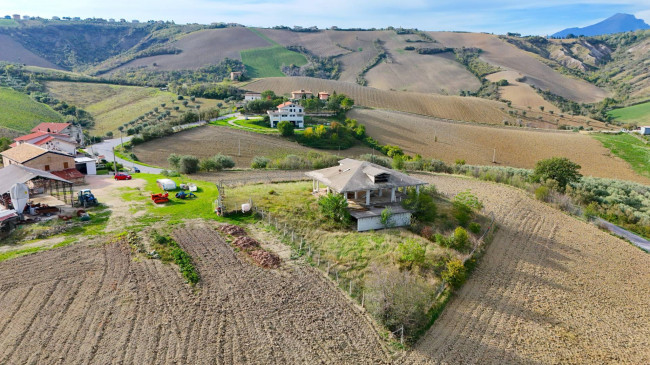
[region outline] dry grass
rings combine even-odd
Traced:
[[[309,152],[327,152],[340,155],[344,157],[356,157],[362,154],[373,152],[369,148],[360,146],[340,151],[320,150],[303,146],[278,136],[265,135],[257,133],[225,127],[215,126],[206,126],[208,127],[197,128],[145,143],[134,148],[134,152],[141,161],[158,166],[168,166],[167,157],[172,153],[193,155],[201,158],[210,157],[219,153],[232,156],[238,168],[249,168],[254,156],[281,157],[287,154],[305,155]],[[241,142],[241,157],[238,153]]]
[[[394,110],[449,119],[492,124],[500,124],[508,115],[505,111],[505,104],[480,98],[437,95],[407,92],[386,91],[368,87],[364,87],[351,83],[302,77],[292,77],[290,78],[270,78],[256,81],[247,85],[247,89],[255,91],[262,91],[270,89],[280,94],[287,94],[296,89],[310,89],[315,92],[320,91],[343,93],[353,98],[356,104],[369,107]]]
[[[544,107],[546,112],[551,111],[560,115],[561,111],[557,107],[547,101],[528,84],[516,81],[518,78],[522,78],[523,75],[515,71],[502,71],[486,76],[489,81],[494,82],[504,79],[508,81],[509,85],[505,86],[499,87],[500,98],[511,101],[513,105],[523,108],[532,107],[530,109],[539,110],[540,105]]]
[[[627,180],[650,184],[648,179],[637,175],[626,162],[612,155],[610,151],[588,135],[571,132],[556,132],[526,129],[514,127],[501,127],[479,126],[463,123],[447,122],[425,117],[387,111],[371,110],[355,110],[348,114],[366,125],[367,133],[384,144],[395,144],[401,146],[406,152],[439,159],[451,163],[458,159],[464,159],[468,164],[487,165],[492,164],[493,153],[496,147],[496,160],[499,165],[527,168],[532,168],[538,160],[558,156],[566,157],[583,166],[581,172],[586,175]]]
[[[428,32],[432,37],[448,47],[477,47],[483,50],[481,58],[488,62],[509,70],[518,72],[526,76],[528,82],[542,89],[548,89],[554,93],[579,102],[593,102],[601,100],[610,95],[607,91],[599,88],[582,80],[571,78],[556,72],[535,58],[535,56],[501,40],[494,35],[479,33]]]
[[[33,66],[37,66],[57,69],[61,69],[60,67],[30,51],[14,40],[8,35],[0,34],[0,60]]]
[[[239,27],[212,29],[199,31],[188,34],[174,43],[175,47],[183,51],[179,54],[160,55],[136,59],[116,69],[131,68],[144,66],[157,70],[170,70],[195,69],[208,64],[217,64],[225,58],[240,59],[240,51],[253,48],[266,47],[270,45],[267,41],[257,35],[247,28]],[[158,64],[154,68],[153,63]]]
[[[450,194],[470,189],[483,201],[486,210],[495,214],[499,229],[474,273],[447,306],[442,315],[409,354],[397,362],[406,364],[455,363],[507,364],[588,364],[623,363],[646,364],[650,362],[647,340],[650,336],[650,308],[647,304],[647,295],[650,291],[650,256],[629,244],[533,199],[524,192],[506,186],[447,176],[419,176],[436,185],[438,190]]]

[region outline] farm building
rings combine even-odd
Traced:
[[[400,202],[405,195],[407,187],[415,187],[419,193],[419,187],[427,183],[400,172],[368,162],[351,159],[344,159],[339,162],[339,166],[309,172],[305,174],[313,179],[313,194],[327,194],[331,192],[344,195],[348,201],[349,210],[351,215],[357,222],[357,231],[363,231],[386,228],[381,221],[381,214],[384,209],[389,208],[392,213],[389,225],[393,227],[408,226],[411,221],[411,211],[402,208]],[[320,183],[325,185],[327,189],[321,190]]]
[[[278,110],[272,110],[266,111],[270,118],[271,128],[275,128],[279,122],[283,121],[287,121],[292,123],[295,127],[300,128],[304,128],[304,115],[305,115],[303,107],[292,102],[286,102],[277,106]]]
[[[644,126],[640,127],[640,134],[643,135],[650,135],[650,126]]]
[[[241,78],[243,74],[242,72],[235,71],[230,73],[230,80],[233,81],[239,81]]]
[[[26,143],[36,145],[51,151],[62,152],[71,155],[76,155],[76,151],[77,143],[69,135],[50,132],[37,131],[14,139],[15,143],[11,147]]]
[[[298,100],[302,99],[311,98],[313,94],[311,91],[302,89],[301,90],[293,91],[291,93],[292,96],[291,97],[292,100]]]
[[[41,123],[33,128],[30,132],[42,132],[60,134],[67,135],[73,140],[80,144],[84,144],[84,137],[83,132],[80,126],[69,123]]]
[[[73,205],[74,197],[72,187],[74,183],[48,172],[19,165],[11,165],[0,169],[0,204],[8,209],[10,201],[8,192],[15,183],[25,183],[29,188],[30,199],[34,202],[47,202],[50,206],[53,203]],[[47,192],[51,195],[55,195],[59,198],[46,197],[38,196]]]
[[[246,102],[256,100],[260,100],[261,98],[261,93],[251,92],[247,92],[244,96],[244,101]]]
[[[318,96],[319,100],[326,101],[329,99],[330,94],[327,92],[322,91],[318,93]]]
[[[34,168],[45,171],[60,171],[74,167],[74,157],[64,153],[54,151],[50,151],[44,148],[26,143],[24,143],[0,153],[3,158],[3,164],[7,166],[15,164]]]

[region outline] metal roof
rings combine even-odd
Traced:
[[[0,169],[0,194],[8,192],[15,183],[24,183],[35,178],[40,177],[48,179],[60,181],[66,183],[72,184],[71,182],[45,171],[18,165],[13,164]]]
[[[307,172],[306,175],[315,179],[339,193],[369,190],[383,189],[397,187],[405,187],[421,185],[426,185],[427,183],[421,180],[400,172],[368,162],[351,159],[344,159],[339,161],[339,166],[338,166]],[[372,177],[380,174],[390,174],[387,182],[374,183]]]

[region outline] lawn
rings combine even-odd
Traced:
[[[283,65],[289,65],[293,64],[299,66],[305,65],[308,62],[304,56],[296,52],[290,51],[279,45],[273,46],[240,51],[242,61],[246,67],[248,76],[252,78],[277,77],[281,77],[286,76],[280,71]]]
[[[35,126],[42,122],[62,122],[63,118],[60,114],[47,105],[35,101],[27,95],[8,88],[0,88],[0,126],[21,132],[28,132]]]
[[[243,128],[254,130],[260,133],[265,133],[276,134],[280,132],[275,128],[269,128],[268,123],[261,119],[250,119],[248,120],[238,120],[234,122],[238,126],[245,127]]]
[[[650,102],[646,102],[644,103],[635,105],[623,108],[613,110],[608,113],[610,116],[619,121],[627,123],[633,123],[639,125],[646,125],[650,124]]]
[[[592,136],[603,144],[607,148],[611,150],[613,154],[619,157],[629,163],[635,172],[646,177],[650,177],[650,145],[647,145],[637,138],[628,134],[593,134]]]

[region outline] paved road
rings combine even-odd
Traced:
[[[113,161],[114,157],[112,150],[112,148],[117,146],[123,142],[128,142],[131,138],[131,136],[126,136],[122,139],[118,138],[111,139],[107,139],[100,143],[95,144],[87,147],[87,150],[100,155],[104,155],[107,161]],[[142,173],[146,173],[159,174],[162,170],[162,169],[146,166],[128,161],[122,159],[116,156],[115,160],[119,163],[126,167],[138,167]]]
[[[598,217],[597,224],[601,225],[607,228],[611,232],[618,236],[622,237],[628,240],[637,246],[650,253],[650,241],[643,238],[616,225],[602,219]]]

